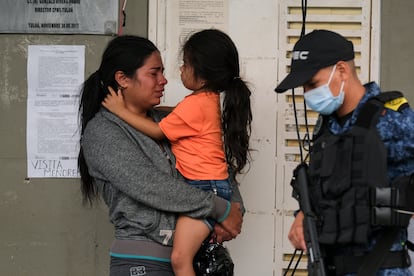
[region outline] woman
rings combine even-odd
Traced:
[[[147,39],[133,36],[120,36],[111,41],[104,52],[99,69],[86,80],[83,86],[80,106],[81,126],[81,147],[79,155],[79,165],[82,183],[81,188],[85,201],[92,203],[101,195],[108,206],[110,218],[115,228],[115,238],[111,248],[111,275],[130,275],[131,271],[148,275],[173,275],[170,260],[173,233],[178,214],[199,219],[209,217],[220,223],[216,230],[218,240],[228,240],[235,237],[240,233],[242,220],[239,203],[231,203],[215,195],[187,185],[174,168],[174,157],[171,153],[167,141],[158,142],[141,133],[101,106],[102,101],[108,93],[108,88],[122,89],[126,107],[137,115],[159,121],[165,114],[153,109],[160,101],[167,81],[162,73],[164,69],[160,54],[154,44]],[[236,185],[234,196],[235,201],[242,201]]]

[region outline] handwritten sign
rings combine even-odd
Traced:
[[[28,52],[28,69],[27,128],[26,132],[28,177],[40,177],[69,178],[80,177],[77,165],[77,158],[79,151],[79,142],[80,138],[78,117],[79,99],[79,90],[84,78],[85,46],[81,45],[29,45]]]

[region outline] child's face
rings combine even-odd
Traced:
[[[183,84],[187,89],[195,91],[198,90],[203,87],[204,83],[204,81],[194,76],[194,68],[188,62],[186,58],[183,58],[183,63],[180,67],[181,79]]]

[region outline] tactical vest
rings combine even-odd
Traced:
[[[411,215],[395,212],[396,209],[414,209],[406,206],[408,194],[414,195],[414,189],[407,186],[414,186],[413,177],[403,177],[390,185],[387,180],[387,152],[376,127],[379,118],[386,110],[384,106],[398,99],[403,99],[401,92],[385,92],[369,100],[361,109],[354,126],[348,131],[339,135],[334,135],[329,131],[326,117],[321,116],[322,124],[319,131],[315,131],[310,155],[309,172],[310,181],[309,192],[318,221],[318,232],[320,244],[353,244],[366,245],[372,232],[380,226],[389,225],[396,225],[407,226]],[[407,105],[405,100],[404,105],[397,105],[401,109]],[[410,185],[406,185],[411,181]]]

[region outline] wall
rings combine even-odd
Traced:
[[[46,35],[0,34],[0,176],[0,218],[1,222],[0,233],[0,275],[108,275],[109,260],[108,249],[112,240],[112,227],[109,223],[106,208],[102,205],[92,208],[82,207],[79,179],[26,179],[26,110],[27,88],[26,66],[28,45],[45,44],[86,45],[86,62],[85,77],[97,69],[104,48],[111,37],[99,35]],[[127,2],[127,21],[123,33],[147,36],[147,16],[148,2],[140,0]]]
[[[406,96],[413,107],[414,105],[414,80],[412,67],[414,63],[414,56],[413,52],[414,38],[412,34],[412,27],[414,24],[414,19],[413,15],[414,9],[414,1],[400,0],[382,0],[382,7],[381,32],[381,85],[384,90],[401,90]]]
[[[381,87],[385,90],[397,90],[402,91],[410,103],[412,108],[414,105],[414,83],[412,70],[412,66],[414,62],[414,55],[412,51],[414,43],[414,39],[411,28],[414,24],[414,17],[412,16],[414,9],[414,2],[402,0],[382,0],[382,7],[381,46]],[[414,219],[411,220],[408,230],[408,240],[414,241]],[[414,251],[409,251],[412,263],[414,259]],[[411,271],[414,275],[414,267],[411,265]]]

